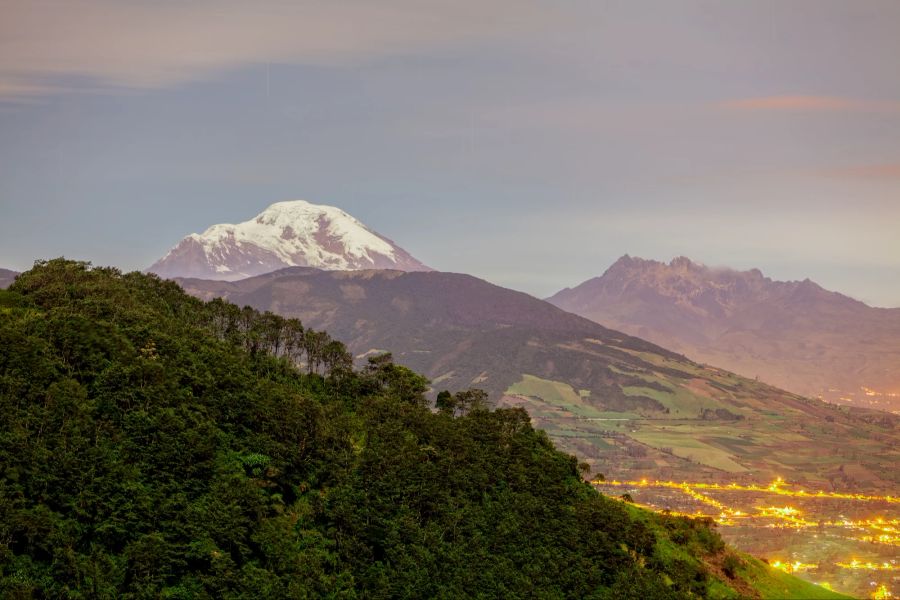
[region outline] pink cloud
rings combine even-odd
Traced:
[[[851,178],[862,179],[900,179],[900,163],[889,163],[885,164],[861,165],[842,167],[835,167],[823,170],[821,174],[831,177]]]
[[[743,111],[796,111],[819,112],[843,111],[864,112],[900,112],[900,102],[892,101],[870,101],[844,97],[809,95],[779,95],[731,100],[720,103],[720,107],[730,110]]]

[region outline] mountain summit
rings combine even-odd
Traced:
[[[781,282],[765,277],[759,269],[742,271],[726,268],[712,268],[683,256],[676,257],[668,263],[625,255],[619,259],[601,276],[590,279],[573,288],[565,288],[548,300],[566,310],[580,314],[600,311],[599,316],[609,319],[613,306],[621,302],[628,303],[623,308],[633,313],[637,308],[636,303],[652,306],[645,316],[645,325],[663,329],[678,328],[686,320],[730,318],[759,303],[776,304],[781,307],[802,305],[804,311],[829,307],[857,312],[869,308],[863,303],[838,293],[826,290],[810,280]],[[672,320],[673,315],[665,313],[669,308],[678,308],[677,322]],[[763,328],[775,324],[763,321],[759,326]]]
[[[187,277],[226,280],[237,280],[292,266],[309,266],[327,270],[392,269],[407,271],[427,271],[431,269],[416,259],[389,239],[375,232],[339,208],[297,200],[274,203],[252,220],[237,224],[220,224],[211,226],[202,234],[190,234],[147,270],[166,278]]]
[[[813,281],[774,281],[755,268],[747,271],[708,267],[681,256],[667,263],[624,255],[603,274],[572,288],[564,289],[547,300],[558,307],[682,353],[695,360],[713,364],[806,395],[819,396],[829,400],[891,410],[900,410],[900,309],[874,308],[841,294],[824,289]]]

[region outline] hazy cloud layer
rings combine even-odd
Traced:
[[[839,97],[821,96],[786,95],[732,100],[721,103],[722,108],[745,111],[846,111],[900,113],[900,102],[888,101],[866,100]]]
[[[828,176],[864,179],[887,180],[900,180],[900,163],[892,164],[858,165],[839,167],[835,167],[821,170],[820,173]]]
[[[554,18],[549,4],[539,10],[530,2],[499,1],[479,3],[402,0],[345,0],[326,2],[203,0],[192,2],[112,0],[3,0],[0,7],[0,97],[33,96],[67,88],[49,83],[60,77],[85,79],[88,85],[148,88],[181,83],[249,65],[272,62],[337,65],[371,60],[398,54],[421,52],[513,34],[523,35]]]

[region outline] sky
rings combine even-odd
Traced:
[[[900,1],[758,0],[744,2],[668,0],[469,1],[385,0],[304,2],[131,0],[0,0],[0,267],[27,269],[35,259],[65,256],[130,270],[146,268],[186,235],[216,223],[245,221],[276,201],[298,199],[339,206],[437,270],[465,272],[542,297],[600,274],[622,254],[662,260],[683,255],[712,266],[757,267],[773,279],[810,279],[876,306],[900,306]]]

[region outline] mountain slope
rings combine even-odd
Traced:
[[[394,365],[376,361],[363,371],[305,375],[292,366],[273,334],[297,330],[281,319],[217,302],[204,304],[156,278],[56,259],[36,266],[0,296],[0,460],[4,501],[0,515],[0,593],[3,597],[180,598],[440,597],[649,598],[841,598],[782,574],[727,548],[707,521],[650,513],[598,494],[579,478],[575,458],[556,451],[520,410],[472,410],[466,414],[432,413],[406,384],[418,376]]]
[[[234,280],[264,273],[289,266],[311,266],[326,269],[351,269],[388,268],[417,271],[429,269],[390,240],[374,232],[345,212],[337,208],[298,200],[275,203],[251,220],[236,225],[228,224],[212,225],[203,234],[190,234],[147,270],[165,278],[180,277],[201,277],[226,280]]]
[[[564,375],[583,387],[591,387],[611,396],[616,394],[615,375],[577,367],[579,361],[589,360],[593,354],[610,355],[627,361],[628,352],[646,351],[675,360],[679,357],[642,340],[626,336],[524,294],[493,285],[468,275],[436,272],[405,272],[384,270],[328,272],[299,266],[236,282],[214,282],[192,279],[175,280],[188,292],[204,299],[220,296],[234,302],[298,318],[313,327],[327,329],[359,355],[377,351],[392,351],[397,359],[454,389],[474,384],[500,394],[521,377],[517,362],[526,362],[544,376]],[[565,349],[566,342],[587,343],[591,353],[582,356],[580,348]],[[566,359],[554,362],[556,354]]]
[[[6,269],[0,268],[0,289],[4,289],[10,285],[11,285],[15,278],[18,274],[18,272]]]
[[[632,476],[636,473],[672,477],[732,477],[756,482],[780,475],[826,488],[895,489],[900,475],[890,468],[900,456],[892,446],[897,443],[897,419],[883,413],[861,410],[843,410],[713,368],[701,366],[651,343],[606,328],[527,295],[493,285],[471,276],[438,272],[414,273],[387,271],[328,272],[307,268],[292,268],[236,282],[181,279],[177,282],[188,292],[202,298],[223,297],[235,303],[302,319],[305,325],[328,330],[360,358],[375,352],[392,351],[397,361],[430,377],[435,389],[459,390],[474,386],[488,390],[500,405],[526,407],[537,425],[546,430],[558,445],[598,465],[609,475]],[[860,466],[851,471],[842,466],[851,462]],[[820,461],[823,452],[832,458]]]
[[[668,264],[624,256],[601,276],[555,294],[548,301],[566,310],[670,348],[701,362],[712,364],[806,395],[889,410],[900,410],[900,309],[874,308],[840,294],[825,290],[811,281],[774,282],[757,270],[743,271],[712,269],[680,257]]]

